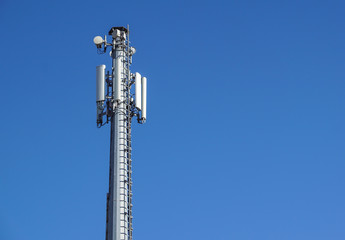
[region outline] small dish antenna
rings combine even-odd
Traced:
[[[97,48],[101,48],[103,43],[104,43],[104,41],[102,37],[100,36],[96,36],[93,40],[95,45],[96,45]]]

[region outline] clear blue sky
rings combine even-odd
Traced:
[[[132,44],[137,50],[131,70],[140,72],[148,77],[148,123],[141,126],[135,124],[133,132],[134,186],[134,240],[345,240],[345,94],[345,1],[294,0],[284,1],[263,0],[223,1],[106,1],[74,0],[48,1],[0,0],[0,72],[1,76],[0,161],[0,240],[96,240],[105,238],[105,207],[108,184],[109,126],[96,129],[95,78],[95,66],[104,63],[110,67],[109,55],[98,55],[92,41],[94,36],[106,34],[111,27],[130,24]]]

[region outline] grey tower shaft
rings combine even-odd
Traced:
[[[113,47],[111,55],[113,59],[112,74],[113,96],[114,96],[112,105],[113,111],[111,118],[110,161],[109,184],[109,191],[107,199],[107,213],[106,236],[106,240],[132,240],[132,196],[131,187],[132,183],[131,174],[131,122],[132,118],[131,114],[130,83],[129,61],[128,48],[125,39],[119,37],[113,39]]]

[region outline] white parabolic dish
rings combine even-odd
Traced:
[[[93,41],[95,41],[93,42],[97,45],[101,45],[104,41],[102,37],[100,36],[96,36]]]

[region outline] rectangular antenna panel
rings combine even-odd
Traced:
[[[96,100],[97,102],[101,101],[105,101],[105,70],[106,66],[104,65],[100,65],[96,67]]]
[[[141,94],[141,74],[137,73],[135,73],[135,105],[138,110],[141,110],[142,109],[142,105],[141,103],[142,99]]]
[[[142,80],[142,117],[145,122],[146,119],[146,115],[147,99],[147,79],[148,78],[144,77],[140,80]]]
[[[121,101],[122,98],[121,93],[122,89],[123,73],[123,51],[119,50],[116,50],[115,55],[115,66],[113,80],[113,94],[114,100],[119,101]]]

